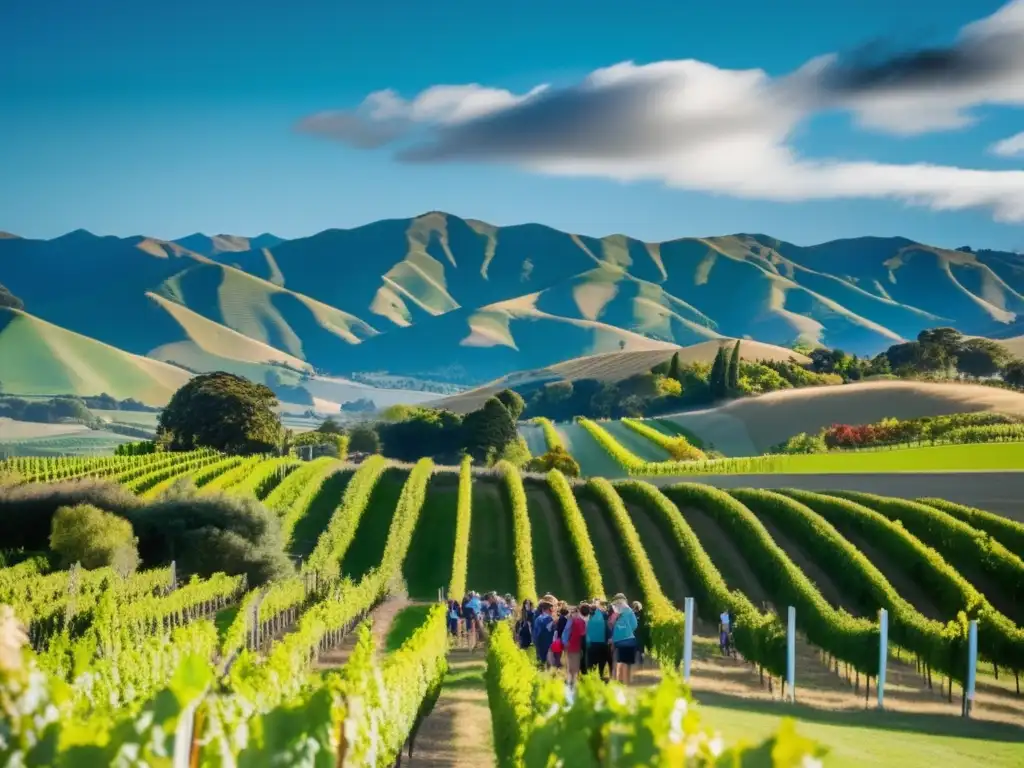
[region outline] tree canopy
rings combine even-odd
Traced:
[[[131,523],[122,517],[88,504],[60,507],[53,518],[50,539],[50,548],[57,557],[61,568],[67,568],[77,562],[86,569],[92,569],[110,566],[123,576],[133,573],[139,565],[139,554]]]
[[[223,372],[215,372],[196,376],[177,391],[159,418],[157,439],[172,450],[190,450],[205,446],[230,454],[251,454],[272,452],[280,445],[283,435],[282,425],[274,410],[278,402],[271,389],[234,374]]]

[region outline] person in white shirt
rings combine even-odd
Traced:
[[[723,609],[720,615],[719,634],[720,632],[720,649],[723,655],[727,655],[729,651],[730,621],[730,617],[727,609]]]

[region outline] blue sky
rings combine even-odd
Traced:
[[[50,237],[81,227],[102,234],[178,237],[197,231],[254,235],[268,230],[286,238],[438,209],[503,225],[531,221],[594,235],[622,232],[648,239],[758,231],[802,244],[860,235],[902,235],[938,245],[1024,249],[1024,225],[1019,221],[995,221],[990,207],[942,211],[888,199],[769,199],[672,186],[659,177],[624,183],[601,172],[574,177],[539,173],[514,162],[399,163],[389,148],[367,151],[294,130],[298,120],[321,111],[354,109],[370,92],[391,88],[407,100],[433,85],[475,83],[520,94],[541,83],[569,87],[594,70],[630,60],[639,64],[693,58],[727,70],[763,69],[771,78],[782,77],[823,53],[847,53],[878,39],[893,47],[950,44],[965,24],[998,11],[1000,0],[932,0],[889,0],[698,3],[681,0],[516,2],[296,2],[189,0],[161,4],[107,0],[2,4],[0,59],[0,229],[31,237]],[[795,125],[788,144],[802,156],[885,163],[928,163],[991,171],[1024,171],[1024,156],[1001,157],[987,150],[993,143],[1024,131],[1024,109],[1006,103],[971,108],[981,119],[973,126],[909,136],[861,129],[848,111],[820,110]]]

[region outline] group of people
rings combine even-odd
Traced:
[[[520,647],[524,649],[535,648],[538,665],[548,669],[565,667],[567,684],[574,686],[579,676],[595,670],[606,682],[612,675],[623,684],[630,684],[633,666],[642,659],[647,645],[647,626],[640,602],[629,603],[624,594],[618,593],[610,602],[597,598],[571,605],[548,594],[539,600],[535,609],[530,600],[524,601],[514,630]]]
[[[595,670],[606,681],[612,678],[629,685],[633,666],[642,661],[648,642],[648,630],[642,606],[638,601],[631,604],[621,592],[608,601],[598,597],[572,605],[547,593],[535,606],[531,600],[525,600],[519,609],[514,629],[518,644],[523,650],[534,648],[538,665],[546,669],[565,669],[567,683],[573,687],[579,676]],[[490,592],[483,595],[470,590],[461,601],[452,598],[447,601],[449,632],[457,642],[464,639],[471,652],[480,640],[485,640],[495,624],[516,615],[517,607],[514,597]]]

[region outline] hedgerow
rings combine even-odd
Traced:
[[[603,478],[592,478],[583,488],[583,492],[595,498],[609,515],[626,551],[628,561],[642,592],[650,620],[650,632],[652,648],[657,656],[669,665],[678,666],[682,659],[683,651],[682,645],[684,625],[684,615],[674,608],[663,592],[639,536],[619,495],[610,482]]]
[[[959,628],[955,635],[966,642],[968,621],[975,618],[978,622],[978,648],[981,655],[996,664],[1017,671],[1024,669],[1024,635],[1007,617],[995,610],[977,590],[937,552],[929,547],[899,524],[890,520],[882,514],[855,502],[839,497],[786,489],[782,493],[804,503],[842,531],[849,529],[863,535],[907,572],[920,587],[936,601],[939,606]],[[952,634],[953,630],[947,623],[947,631]]]
[[[541,427],[548,451],[556,450],[560,448],[564,449],[564,444],[560,436],[551,420],[545,417],[537,417],[531,420]]]
[[[740,590],[731,590],[705,550],[696,535],[672,500],[651,484],[638,481],[624,481],[616,486],[623,496],[651,511],[659,526],[671,539],[682,555],[679,562],[687,574],[687,582],[697,592],[695,601],[698,611],[708,621],[717,622],[720,608],[727,606],[734,619],[733,635],[737,650],[749,661],[759,665],[771,674],[780,676],[784,673],[786,661],[785,629],[775,615],[761,612]]]
[[[554,468],[547,475],[548,484],[559,504],[579,563],[580,571],[583,576],[583,587],[587,596],[605,596],[604,588],[595,552],[588,531],[585,520],[582,515],[571,487],[563,474]]]
[[[584,675],[577,684],[572,701],[567,700],[564,686],[555,677],[539,671],[527,653],[517,647],[507,623],[496,629],[488,645],[485,677],[493,724],[495,751],[499,768],[546,768],[551,765],[599,765],[614,768],[643,765],[688,766],[703,768],[760,764],[768,754],[778,768],[818,765],[828,749],[797,735],[793,721],[784,719],[777,732],[758,745],[742,744],[727,748],[702,727],[690,693],[675,672],[664,668],[662,682],[632,697],[617,683],[604,683],[594,675]]]
[[[997,582],[1001,591],[1005,591],[1016,603],[1024,603],[1024,562],[991,536],[944,512],[928,505],[906,500],[853,491],[839,491],[832,494],[866,506],[895,521],[900,521],[907,530],[928,545],[934,548],[954,567],[965,573],[978,568]]]
[[[825,568],[838,587],[866,616],[884,607],[890,614],[889,632],[892,642],[916,654],[927,667],[962,681],[966,670],[966,649],[958,622],[943,623],[927,618],[901,596],[869,559],[822,516],[809,507],[806,502],[818,495],[807,492],[786,491],[789,495],[774,492],[740,489],[729,492],[749,508],[770,519],[774,525],[801,545],[815,560]],[[843,504],[847,502],[820,495],[820,504]]]
[[[922,498],[917,501],[940,510],[980,530],[987,532],[1004,546],[1019,557],[1024,558],[1024,525],[1016,521],[997,514],[945,500],[936,498]]]
[[[379,480],[388,466],[388,461],[384,457],[376,455],[368,458],[354,474],[346,487],[341,501],[326,528],[320,535],[313,551],[304,565],[304,569],[319,572],[328,578],[340,576],[341,560],[354,537],[361,518],[369,502],[371,495]]]
[[[624,418],[620,421],[627,427],[667,451],[673,460],[679,461],[696,460],[706,460],[704,452],[693,446],[683,435],[669,436],[643,422],[629,418]]]
[[[527,499],[520,472],[517,468],[507,462],[499,462],[495,467],[502,478],[513,518],[514,540],[514,547],[516,570],[517,596],[520,602],[528,599],[536,601],[536,580],[533,559],[531,530],[527,505]]]
[[[456,520],[455,547],[453,557],[452,575],[448,594],[458,599],[465,594],[468,569],[469,546],[470,542],[472,509],[472,458],[468,455],[463,457],[460,468]]]

